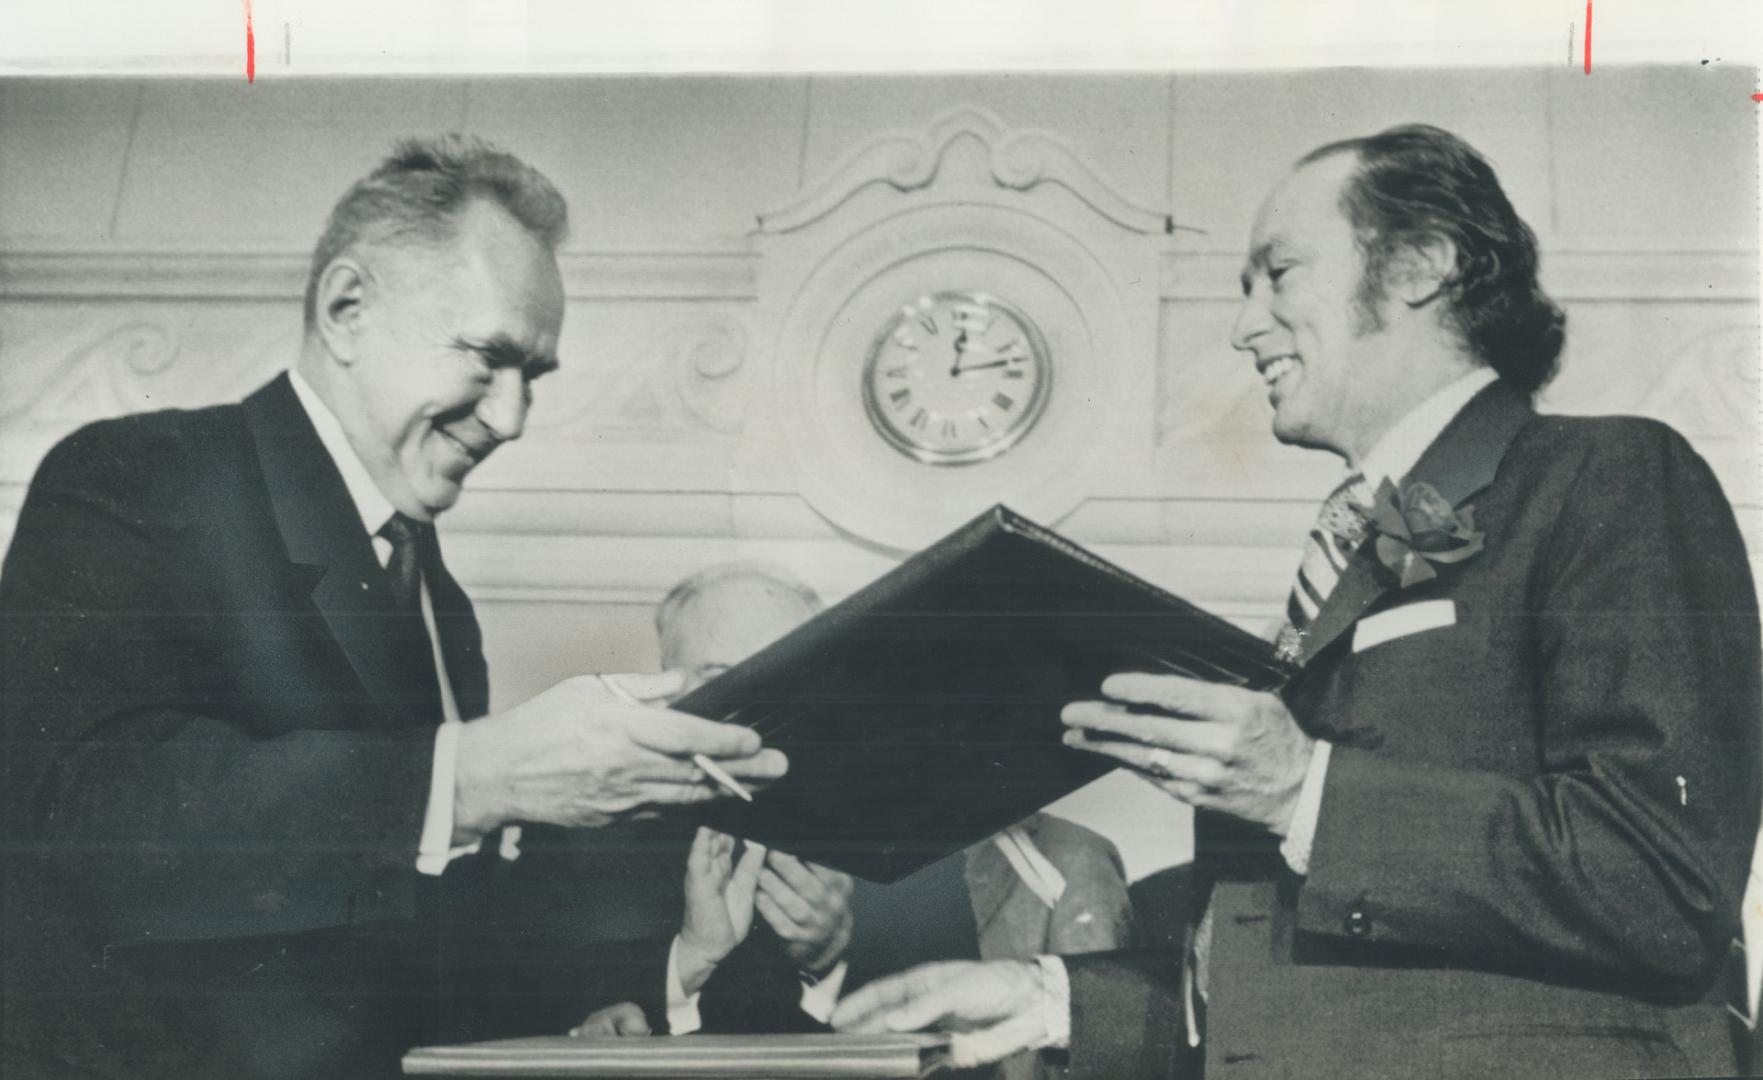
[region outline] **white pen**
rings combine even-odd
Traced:
[[[706,755],[702,753],[694,753],[690,756],[694,764],[729,793],[747,802],[754,801],[751,792],[739,781]],[[615,697],[624,703],[635,706],[647,705],[608,676],[601,674],[596,676],[600,683]]]

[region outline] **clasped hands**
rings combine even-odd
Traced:
[[[847,875],[747,841],[737,862],[734,838],[702,826],[697,832],[688,858],[685,885],[685,913],[676,955],[682,988],[689,994],[697,994],[717,964],[747,938],[756,910],[778,936],[789,959],[799,971],[818,977],[836,965],[851,937],[852,921],[849,902],[853,882]]]
[[[685,914],[673,953],[681,989],[688,995],[699,994],[719,963],[747,938],[756,910],[783,942],[785,953],[799,971],[819,977],[836,965],[851,937],[852,919],[848,903],[853,884],[849,876],[748,841],[737,860],[734,837],[700,826],[689,853],[685,881]],[[623,1001],[590,1014],[571,1034],[577,1037],[647,1035],[651,1030],[640,1006]]]

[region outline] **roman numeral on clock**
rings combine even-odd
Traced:
[[[1008,411],[1013,408],[1015,402],[1011,397],[1001,392],[994,395],[991,402],[1001,410]]]
[[[920,408],[914,414],[909,421],[909,425],[916,430],[924,430],[929,420],[926,409]]]
[[[896,409],[903,409],[909,404],[911,397],[911,390],[903,388],[892,392],[888,397]]]

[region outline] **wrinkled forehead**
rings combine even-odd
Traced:
[[[464,208],[455,218],[453,235],[442,241],[392,241],[374,245],[373,259],[399,283],[435,303],[450,304],[458,302],[444,291],[449,288],[520,310],[540,322],[562,321],[563,287],[555,253],[503,208],[481,198]]]

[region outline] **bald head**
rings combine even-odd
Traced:
[[[656,622],[664,668],[683,671],[690,691],[753,654],[817,614],[824,606],[815,591],[780,568],[754,563],[737,563],[715,566],[691,576],[673,588],[657,609]]]

